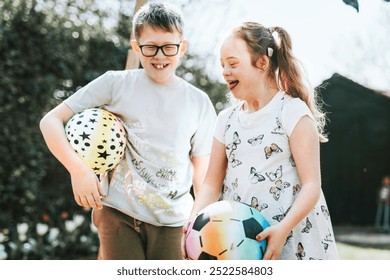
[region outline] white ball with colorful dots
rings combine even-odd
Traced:
[[[88,166],[97,174],[102,174],[113,169],[117,165],[124,155],[126,144],[126,133],[124,127],[117,117],[110,112],[100,108],[91,108],[76,114],[65,124],[65,132],[70,144]]]

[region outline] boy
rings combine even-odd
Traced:
[[[202,182],[208,165],[213,126],[216,116],[212,103],[206,94],[175,75],[175,71],[186,50],[188,42],[183,38],[181,13],[166,4],[150,4],[141,8],[134,17],[133,24],[135,40],[131,41],[131,46],[140,59],[143,69],[124,71],[109,71],[91,82],[48,113],[41,121],[40,126],[46,142],[51,151],[70,173],[75,200],[79,206],[94,208],[92,219],[100,235],[100,259],[181,259],[180,241],[184,222],[188,219],[193,202],[189,187],[194,186],[195,193]],[[86,166],[70,146],[64,133],[64,124],[76,113],[90,107],[102,107],[118,116],[122,121],[127,131],[128,138],[125,158],[116,167],[113,171],[101,177],[99,182],[92,170]]]

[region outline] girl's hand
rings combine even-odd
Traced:
[[[263,257],[263,260],[278,260],[282,251],[286,240],[290,231],[282,226],[283,225],[279,224],[277,225],[271,226],[267,228],[256,236],[256,239],[259,241],[267,239],[267,246],[266,251]]]
[[[78,205],[84,207],[89,207],[98,209],[102,209],[101,196],[103,196],[103,191],[100,185],[97,177],[95,173],[88,167],[86,167],[71,174],[71,179],[74,198]]]

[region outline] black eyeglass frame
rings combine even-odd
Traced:
[[[143,45],[138,44],[139,47],[143,56],[148,57],[152,57],[156,56],[159,50],[161,49],[162,52],[165,56],[170,57],[176,56],[178,54],[180,46],[182,42],[181,40],[178,44],[167,44],[160,46],[147,44]],[[176,47],[176,51],[175,54],[173,54],[167,55],[164,51],[164,47],[168,47],[166,46],[174,46]],[[143,49],[143,47],[152,47],[156,48],[155,53],[152,55],[145,55]]]

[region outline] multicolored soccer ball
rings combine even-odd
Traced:
[[[265,252],[267,244],[267,240],[259,241],[256,240],[256,236],[266,228],[270,226],[268,222],[258,210],[240,202],[230,201],[220,201],[209,205],[202,210],[189,225],[186,235],[186,248],[188,259],[205,260],[261,260]]]
[[[113,169],[123,157],[126,145],[126,133],[122,124],[114,114],[103,109],[97,108],[91,108],[76,114],[69,120],[65,126],[65,132],[70,144],[88,166],[97,174],[102,174]]]

